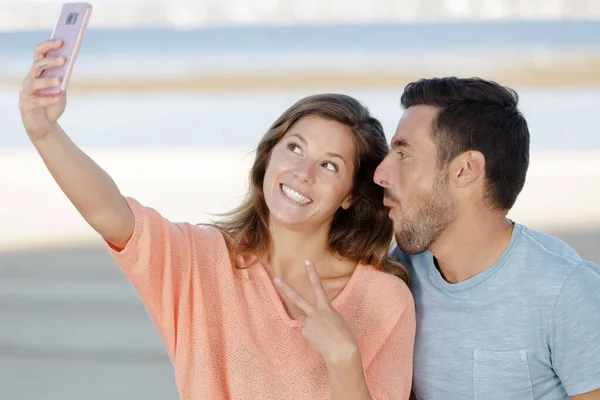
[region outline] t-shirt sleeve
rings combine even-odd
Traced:
[[[123,273],[132,284],[158,331],[172,361],[175,362],[178,329],[181,324],[189,324],[190,307],[189,300],[200,290],[198,282],[203,279],[197,276],[210,259],[210,255],[216,251],[218,236],[189,223],[172,223],[152,208],[141,205],[138,201],[132,198],[125,198],[134,216],[134,232],[124,248],[120,252],[109,245],[109,252]]]
[[[600,267],[588,262],[578,265],[572,272],[565,282],[558,297],[552,316],[549,322],[549,336],[552,361],[554,369],[564,386],[568,395],[572,396],[600,389]]]
[[[413,357],[415,334],[416,328],[414,302],[407,288],[407,294],[402,313],[387,338],[366,370],[366,377],[370,392],[374,400],[404,400],[409,399],[412,385],[413,367]]]

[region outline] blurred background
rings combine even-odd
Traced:
[[[307,94],[334,91],[356,96],[381,120],[391,138],[401,113],[399,98],[406,82],[423,77],[454,75],[490,78],[517,89],[532,132],[531,163],[526,186],[510,216],[534,229],[542,229],[566,241],[584,257],[600,264],[600,134],[600,1],[594,0],[97,0],[71,82],[67,110],[60,122],[73,139],[111,174],[124,193],[154,207],[171,220],[200,222],[237,204],[243,196],[253,148],[270,124],[291,104]],[[108,255],[102,243],[58,189],[28,141],[21,125],[17,107],[21,80],[30,67],[34,45],[49,38],[61,6],[60,1],[0,0],[0,213],[0,399],[177,399],[170,362],[137,296]]]

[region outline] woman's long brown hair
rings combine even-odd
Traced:
[[[373,182],[374,171],[389,151],[382,125],[377,119],[371,116],[367,108],[354,98],[340,94],[318,94],[301,99],[284,112],[273,124],[259,142],[249,178],[249,189],[245,200],[239,207],[228,213],[221,215],[222,219],[212,224],[225,234],[232,259],[237,255],[247,256],[254,255],[260,258],[268,254],[271,241],[268,225],[269,214],[263,191],[263,181],[272,150],[284,136],[291,126],[302,117],[312,115],[336,121],[350,128],[354,135],[357,153],[355,159],[355,174],[351,193],[353,201],[352,206],[345,210],[340,207],[333,218],[329,234],[329,248],[335,254],[345,259],[369,264],[377,269],[392,273],[408,283],[409,275],[405,267],[388,257],[393,237],[393,225],[383,204],[383,189]],[[237,268],[244,267],[233,261]]]

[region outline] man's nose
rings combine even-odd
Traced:
[[[385,164],[385,159],[383,160],[375,170],[374,177],[373,179],[376,184],[385,188],[387,188],[389,185],[387,177],[387,172]]]

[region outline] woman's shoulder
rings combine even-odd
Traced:
[[[191,250],[198,250],[204,253],[218,251],[226,250],[228,237],[225,233],[214,225],[210,224],[195,223],[187,221],[172,220],[151,206],[146,205],[135,198],[129,196],[125,198],[134,215],[135,223],[135,230],[138,236],[149,236],[145,239],[153,239],[154,245],[158,239],[170,242],[169,248],[174,247],[181,250],[188,248]]]
[[[374,306],[388,308],[398,311],[407,307],[414,308],[414,300],[411,292],[406,282],[394,274],[377,269],[370,265],[362,264],[363,274],[361,281],[361,289],[363,298]]]
[[[354,306],[351,310],[348,320],[356,332],[363,332],[356,336],[365,353],[365,359],[368,363],[373,360],[383,343],[393,336],[396,339],[404,336],[409,337],[414,329],[415,319],[415,313],[413,297],[406,283],[398,277],[390,273],[379,270],[369,265],[361,265],[360,277],[357,281]]]

